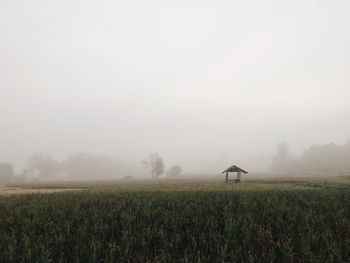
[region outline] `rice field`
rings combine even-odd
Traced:
[[[0,187],[0,262],[350,262],[350,177],[317,178],[254,179],[237,184],[226,184],[216,179],[196,180],[175,180],[116,182],[88,182],[48,183],[6,186],[7,188],[32,189],[31,192],[4,194]],[[57,188],[64,192],[54,192]]]

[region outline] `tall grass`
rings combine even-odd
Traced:
[[[212,191],[154,192],[150,191],[126,192],[87,192],[46,194],[0,197],[0,262],[274,262],[345,262],[350,259],[350,188],[340,189],[314,190],[241,192],[227,191]]]

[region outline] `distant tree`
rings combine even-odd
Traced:
[[[57,174],[60,170],[60,163],[56,160],[51,157],[51,155],[39,153],[34,154],[28,158],[27,162],[28,166],[25,170],[24,172],[24,176],[25,178],[36,179],[43,179],[45,180],[50,179],[54,179]]]
[[[0,162],[0,183],[8,183],[12,182],[15,178],[15,176],[13,168],[11,164],[10,163]]]
[[[166,173],[167,177],[171,177],[172,178],[180,176],[183,170],[183,168],[182,167],[178,165],[175,165],[173,166],[166,171]]]
[[[277,157],[283,160],[287,160],[289,157],[290,153],[288,145],[284,142],[282,142],[278,145],[277,156]]]
[[[282,142],[278,145],[277,152],[277,153],[273,159],[272,164],[272,170],[275,172],[288,172],[288,170],[290,162],[290,155],[289,148],[287,144],[283,142]]]
[[[142,162],[145,164],[145,165],[151,168],[152,178],[159,179],[159,175],[160,177],[164,172],[164,164],[163,159],[156,153],[152,153],[154,154],[150,154],[148,158]]]

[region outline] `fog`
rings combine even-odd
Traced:
[[[80,152],[96,156],[110,156],[124,165],[123,175],[143,171],[150,172],[142,166],[142,161],[151,153],[158,153],[163,159],[167,168],[178,163],[188,173],[218,173],[229,165],[236,164],[251,172],[264,172],[269,170],[280,142],[286,142],[294,155],[302,155],[310,145],[333,143],[343,145],[350,137],[350,0],[320,1],[299,0],[295,1],[259,0],[237,1],[161,1],[63,0],[59,1],[37,0],[0,0],[0,161],[12,163],[18,173],[28,166],[28,158],[34,153],[49,154],[61,163]]]

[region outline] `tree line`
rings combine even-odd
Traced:
[[[278,147],[277,153],[274,157],[272,163],[272,171],[276,173],[303,174],[328,175],[350,175],[350,139],[348,142],[342,145],[338,145],[334,143],[330,143],[322,145],[315,144],[307,148],[300,156],[296,157],[292,155],[287,144],[282,142]]]
[[[64,179],[68,180],[95,179],[114,179],[119,178],[127,173],[131,170],[125,163],[118,159],[107,155],[103,155],[84,153],[80,153],[72,154],[62,161],[58,161],[49,154],[36,153],[28,158],[26,166],[20,174],[16,174],[11,163],[0,161],[0,183],[8,183],[25,181],[46,180],[60,180]],[[151,177],[157,179],[161,176],[164,175],[168,177],[178,177],[182,172],[182,167],[178,165],[175,165],[166,170],[163,159],[157,154],[151,154],[143,163],[146,167],[150,167]]]

